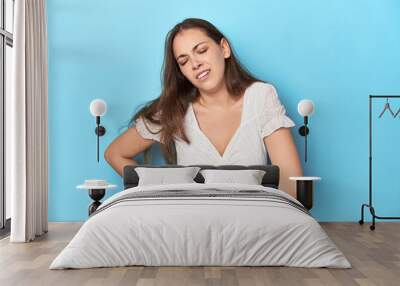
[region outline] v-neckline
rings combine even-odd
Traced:
[[[216,154],[221,159],[225,158],[233,143],[243,124],[245,112],[246,104],[246,95],[249,88],[250,87],[247,87],[243,95],[242,111],[241,112],[240,121],[239,125],[230,139],[224,150],[222,155],[220,154],[218,150],[208,137],[201,129],[197,120],[193,107],[192,102],[189,103],[189,106],[191,114],[193,118],[194,124],[199,133],[200,133],[211,147]]]

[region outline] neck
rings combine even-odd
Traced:
[[[213,90],[204,91],[199,89],[199,91],[200,95],[198,100],[198,104],[204,107],[222,107],[231,106],[234,101],[228,91],[226,87],[225,83],[221,83],[220,85]]]

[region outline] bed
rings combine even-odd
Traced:
[[[260,185],[225,183],[205,183],[200,173],[194,179],[193,183],[144,186],[138,185],[139,177],[135,170],[138,166],[125,166],[123,179],[124,190],[106,199],[88,219],[69,243],[50,265],[50,269],[59,269],[126,266],[134,265],[155,266],[276,266],[309,267],[350,268],[350,263],[304,206],[299,202],[277,188],[279,184],[279,168],[273,165],[261,166],[208,166],[200,165],[201,170],[210,169],[251,169],[266,170]],[[165,165],[165,168],[178,166]],[[145,166],[149,168],[162,166]]]

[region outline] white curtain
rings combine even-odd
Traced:
[[[7,98],[9,108],[6,112],[6,180],[11,193],[11,227],[10,242],[28,242],[48,231],[48,104],[47,75],[48,71],[47,62],[47,37],[45,15],[45,5],[44,0],[16,0],[15,4],[14,33],[14,66],[11,98]]]

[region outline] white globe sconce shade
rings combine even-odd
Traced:
[[[107,111],[107,105],[105,101],[101,99],[94,99],[90,104],[90,111],[92,115],[96,117],[99,116],[104,116]]]
[[[303,116],[303,117],[312,115],[314,111],[314,105],[312,101],[307,99],[302,99],[298,104],[298,113]]]

